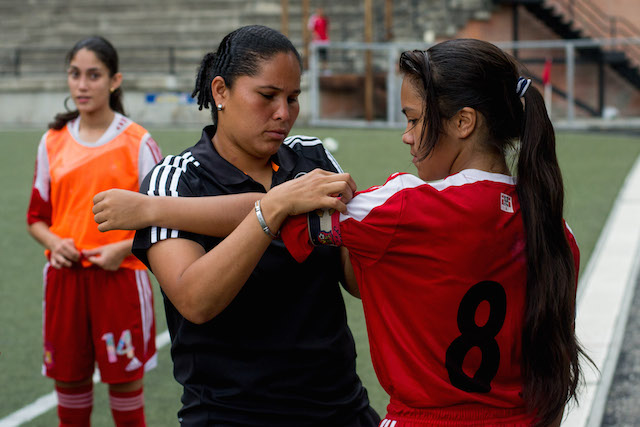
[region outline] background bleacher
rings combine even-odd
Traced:
[[[0,0],[0,74],[22,76],[44,75],[62,70],[64,52],[78,40],[91,34],[100,34],[111,40],[121,54],[123,72],[182,75],[187,74],[191,78],[203,54],[215,48],[223,36],[239,26],[258,23],[281,30],[281,0],[138,0],[134,2],[122,0]],[[395,41],[420,40],[425,36],[452,36],[471,17],[488,16],[492,2],[487,0],[396,0],[394,6],[392,33]],[[337,41],[364,41],[363,4],[362,0],[311,1],[310,13],[315,7],[322,6],[329,12],[331,39]],[[288,35],[300,51],[304,51],[302,2],[290,0],[289,5]],[[384,16],[384,0],[374,0],[374,41],[385,41]],[[338,63],[345,58],[334,58]]]
[[[93,34],[100,34],[111,40],[120,53],[127,109],[131,116],[147,124],[192,125],[208,118],[195,112],[189,96],[202,55],[217,48],[224,35],[243,25],[262,24],[286,32],[301,54],[306,54],[304,31],[306,26],[301,0],[288,0],[288,27],[282,27],[282,0],[0,0],[0,124],[39,127],[47,123],[53,111],[58,110],[67,94],[64,55],[76,41]],[[385,0],[373,0],[373,41],[420,44],[456,37],[473,37],[493,41],[505,41],[514,38],[514,13],[517,8],[520,40],[596,39],[609,37],[640,37],[639,21],[640,5],[632,0],[618,6],[607,0],[393,0],[392,29],[385,28]],[[575,104],[580,116],[601,117],[607,109],[616,115],[636,117],[640,115],[640,44],[605,49],[579,49],[575,88]],[[360,102],[365,57],[362,51],[334,48],[329,53],[331,77],[322,76],[320,83],[323,96],[332,91],[349,98],[349,102]],[[310,0],[308,14],[322,6],[330,19],[330,36],[332,42],[364,42],[364,0]],[[553,93],[555,114],[565,115],[569,87],[564,68],[564,53],[557,50],[520,52],[519,59],[529,67],[534,83],[540,84],[541,68],[546,58],[554,57]],[[377,105],[383,105],[386,91],[383,75],[388,68],[388,59],[383,53],[373,53],[373,67],[377,77],[375,94]],[[303,74],[300,123],[305,123],[310,110],[306,100],[309,76]],[[339,98],[322,109],[342,115],[336,104],[353,110],[350,115],[360,117],[361,104],[353,108]],[[384,117],[384,111],[379,107],[375,117]]]
[[[59,111],[67,94],[64,55],[77,40],[97,33],[110,40],[119,51],[126,108],[129,115],[142,123],[166,126],[191,126],[208,121],[208,112],[198,112],[191,103],[190,94],[201,59],[206,52],[216,49],[223,36],[242,25],[263,24],[282,31],[282,0],[0,0],[0,124],[11,127],[43,127],[50,119],[53,111]],[[426,38],[451,37],[471,18],[487,19],[495,6],[492,0],[395,0],[391,31],[394,41],[420,41]],[[360,0],[311,0],[308,14],[322,6],[330,19],[330,36],[332,41],[364,41],[364,2]],[[289,0],[287,34],[301,54],[305,53],[303,8],[300,0]],[[337,73],[361,73],[364,56],[345,52],[330,55],[331,68]],[[386,41],[387,33],[384,24],[384,0],[374,0],[373,37],[376,42]],[[304,123],[309,110],[306,101],[307,78],[303,75],[300,123]]]

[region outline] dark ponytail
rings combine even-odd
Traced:
[[[118,86],[110,95],[110,100],[109,105],[112,110],[126,116],[124,108],[122,98],[123,100],[123,94],[122,89]]]
[[[462,108],[470,107],[483,114],[488,130],[487,147],[503,155],[520,140],[520,152],[517,167],[517,189],[526,236],[527,270],[526,296],[522,342],[523,399],[530,412],[537,414],[539,425],[547,425],[556,420],[569,400],[574,399],[582,376],[579,361],[580,355],[589,360],[577,342],[574,329],[576,282],[576,271],[572,252],[566,237],[563,216],[564,189],[555,149],[555,135],[541,95],[535,87],[529,87],[524,96],[525,107],[516,92],[520,68],[515,59],[488,42],[470,39],[457,39],[440,43],[425,51],[404,52],[400,58],[400,71],[407,77],[413,79],[424,100],[424,120],[419,152],[423,158],[429,154],[443,133],[442,121],[451,118]]]
[[[584,354],[576,339],[574,331],[576,283],[576,273],[572,252],[566,237],[563,216],[564,191],[562,177],[556,156],[554,131],[546,110],[543,98],[536,88],[530,87],[525,94],[524,118],[521,132],[519,157],[517,167],[517,189],[526,233],[527,267],[527,294],[524,327],[522,338],[523,372],[525,379],[524,400],[533,408],[538,408],[540,424],[550,424],[562,411],[564,406],[576,393],[581,376],[579,355]]]
[[[221,42],[216,52],[207,53],[203,58],[196,77],[195,86],[191,96],[196,98],[200,111],[204,108],[211,108],[212,122],[217,125],[217,111],[212,94],[211,83],[216,76],[221,76],[224,80],[227,87],[231,88],[236,78],[240,76],[256,76],[259,71],[260,62],[270,59],[278,53],[293,53],[296,57],[302,71],[302,64],[300,55],[289,39],[277,31],[265,26],[257,25],[252,25],[239,28],[226,35]]]
[[[110,78],[118,72],[119,68],[119,61],[117,51],[109,41],[100,36],[92,36],[76,43],[66,56],[66,65],[69,65],[74,58],[78,51],[84,48],[95,53],[96,57],[108,68]],[[52,122],[47,127],[58,130],[63,128],[69,121],[73,120],[79,116],[78,110],[70,110],[66,104],[71,97],[67,97],[64,102],[65,112],[57,114]],[[110,93],[109,105],[112,110],[126,116],[124,109],[122,100],[123,94],[120,87]]]
[[[58,130],[62,129],[70,121],[75,119],[80,115],[78,110],[68,111],[61,113],[56,114],[52,122],[48,123],[48,128]],[[65,109],[67,103],[70,98],[68,96],[65,100]]]

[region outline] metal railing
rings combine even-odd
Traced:
[[[607,14],[599,7],[590,0],[547,0],[547,3],[552,6],[566,17],[572,21],[575,29],[581,29],[586,37],[597,39],[614,39],[620,42],[606,46],[612,50],[620,50],[624,52],[634,65],[640,65],[640,46],[635,44],[627,44],[624,39],[640,37],[640,29],[625,18],[620,16],[612,16]]]
[[[373,43],[333,42],[326,46],[330,51],[370,51],[381,52],[386,55],[387,65],[384,71],[386,75],[386,118],[369,121],[362,119],[328,118],[322,116],[320,97],[320,79],[323,77],[319,66],[318,51],[318,45],[311,44],[310,55],[309,80],[310,110],[310,124],[318,126],[336,126],[368,128],[400,128],[405,125],[400,114],[400,104],[399,93],[400,77],[396,69],[399,54],[403,51],[413,49],[427,49],[428,45],[421,43]],[[576,78],[577,50],[587,48],[604,48],[623,43],[635,47],[640,47],[640,37],[623,39],[590,39],[535,41],[501,42],[494,42],[497,46],[505,50],[520,49],[543,50],[559,50],[564,52],[565,78],[565,86],[564,90],[567,106],[565,119],[569,126],[576,124]]]
[[[127,72],[140,73],[169,74],[174,75],[184,72],[195,73],[203,55],[211,48],[206,45],[190,45],[140,46],[131,45],[118,48],[121,67],[121,71]],[[28,47],[0,48],[0,75],[12,75],[16,77],[64,72],[64,59],[69,47],[51,46],[30,46]]]

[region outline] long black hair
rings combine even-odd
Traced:
[[[586,356],[576,339],[574,327],[575,310],[576,274],[573,255],[566,237],[563,219],[563,180],[556,156],[554,131],[540,92],[532,86],[524,93],[524,108],[516,89],[521,67],[512,57],[490,43],[472,39],[458,39],[440,43],[428,49],[404,52],[398,65],[405,77],[413,80],[424,101],[424,117],[419,152],[421,159],[429,155],[444,132],[443,121],[452,117],[463,107],[472,107],[484,116],[488,129],[487,146],[503,155],[519,141],[516,187],[520,203],[526,236],[527,269],[526,298],[522,339],[522,373],[524,381],[523,399],[541,425],[548,425],[561,414],[565,404],[576,397],[577,388],[582,378],[579,357]]]
[[[78,41],[66,55],[66,66],[74,59],[78,51],[84,48],[95,53],[96,57],[106,66],[109,72],[109,76],[112,77],[119,71],[119,61],[117,51],[109,41],[100,36],[92,36]],[[61,129],[70,121],[80,116],[78,110],[74,110],[57,114],[52,122],[47,126],[52,129]],[[110,93],[109,105],[112,110],[125,115],[122,99],[122,91],[120,87]],[[65,99],[65,109],[67,103]]]
[[[289,39],[279,32],[266,26],[252,25],[238,28],[225,36],[216,51],[208,53],[203,57],[196,79],[195,87],[192,93],[192,97],[197,97],[197,102],[200,110],[212,106],[211,111],[213,124],[217,124],[217,114],[212,93],[211,84],[215,76],[220,76],[224,79],[226,87],[232,87],[236,78],[240,76],[255,76],[259,71],[260,62],[271,58],[278,53],[293,53],[296,57],[302,71],[302,63],[300,55]]]

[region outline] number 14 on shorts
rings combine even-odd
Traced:
[[[110,363],[117,363],[117,356],[125,355],[131,360],[134,356],[134,349],[132,342],[130,330],[123,330],[116,348],[114,341],[114,334],[110,332],[106,333],[102,336],[102,340],[105,341],[108,359]]]

